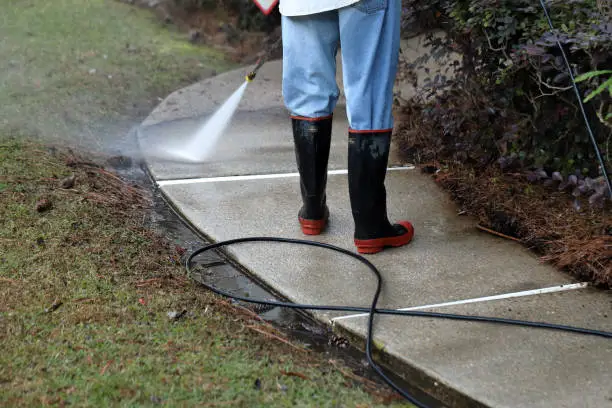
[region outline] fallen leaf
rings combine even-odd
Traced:
[[[113,362],[115,360],[109,360],[101,370],[100,373],[100,375],[104,375],[107,370]]]
[[[49,308],[45,308],[45,313],[50,313],[56,310],[63,304],[60,300],[56,299]]]
[[[66,189],[70,189],[74,186],[76,178],[76,177],[74,174],[61,180],[60,183],[61,188]]]
[[[167,313],[168,317],[172,320],[178,320],[182,317],[187,313],[187,310],[183,309],[181,312],[171,311]]]
[[[42,198],[36,202],[35,207],[37,212],[43,212],[51,209],[52,208],[52,204],[50,200],[46,198]]]
[[[83,297],[84,298],[79,298],[72,301],[75,303],[86,303],[95,302],[96,300],[95,298],[91,298]]]
[[[292,376],[301,378],[305,380],[309,380],[311,379],[307,376],[301,373],[297,372],[289,372],[282,370],[280,370],[280,373],[287,376]]]

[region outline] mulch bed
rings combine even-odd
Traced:
[[[504,174],[499,169],[488,168],[478,173],[468,166],[457,164],[439,171],[435,165],[425,165],[421,166],[424,171],[432,173],[433,179],[451,195],[465,213],[477,218],[482,229],[520,242],[539,255],[541,259],[569,273],[578,279],[589,281],[603,288],[612,288],[612,213],[609,208],[593,208],[586,202],[577,210],[568,194],[530,183],[523,174]]]

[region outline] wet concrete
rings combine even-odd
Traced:
[[[456,216],[456,211],[439,189],[426,177],[413,170],[389,172],[387,177],[389,218],[394,219],[408,219],[414,222],[416,238],[408,249],[389,250],[383,255],[371,257],[373,262],[382,271],[386,286],[379,303],[386,307],[406,307],[443,302],[448,300],[484,296],[494,293],[511,292],[570,282],[569,278],[563,277],[536,261],[519,246],[475,232],[473,220]],[[300,205],[298,178],[275,180],[256,180],[188,185],[175,185],[161,187],[178,208],[197,228],[219,241],[251,235],[301,237],[296,215]],[[286,244],[258,244],[241,244],[229,250],[238,261],[247,266],[270,285],[279,289],[293,301],[305,303],[330,303],[341,302],[358,306],[368,306],[376,284],[368,269],[358,262],[319,248],[307,248]],[[352,217],[349,206],[347,181],[345,175],[330,175],[328,181],[328,202],[331,212],[329,228],[324,235],[308,238],[346,248],[352,248]],[[321,312],[321,318],[330,319],[336,312]]]
[[[574,406],[577,399],[589,402],[586,406],[608,407],[606,388],[612,372],[606,362],[611,361],[612,345],[608,340],[484,324],[390,317],[379,317],[376,324],[376,339],[392,357],[388,361],[402,372],[403,362],[426,376],[423,386],[432,382],[447,385],[464,396],[476,396],[476,401],[493,407],[542,406]],[[520,246],[476,231],[472,220],[456,216],[453,208],[424,176],[409,171],[390,173],[388,177],[389,213],[393,219],[408,218],[414,221],[417,235],[410,247],[392,250],[368,258],[382,271],[384,282],[380,305],[400,308],[545,287],[573,282],[570,278],[544,265]],[[304,238],[299,232],[295,213],[299,207],[297,179],[238,182],[163,187],[164,192],[193,224],[217,241],[246,236],[274,236]],[[256,277],[292,301],[300,303],[369,306],[375,286],[370,272],[358,262],[322,249],[280,244],[238,244],[226,251]],[[441,311],[545,321],[612,330],[610,294],[593,290],[458,307]],[[332,213],[329,231],[313,239],[351,249],[351,225],[345,175],[329,177],[329,203]],[[336,322],[338,330],[365,336],[365,317]],[[346,312],[312,312],[323,323]],[[590,377],[588,384],[575,381],[577,376]],[[545,372],[554,373],[554,381],[544,376]],[[561,378],[571,379],[560,388]],[[429,197],[429,206],[422,202],[424,196]],[[414,374],[407,379],[414,382]]]
[[[542,375],[542,371],[556,372],[556,377],[573,376],[575,364],[586,369],[579,375],[592,375],[590,388],[594,404],[606,403],[604,390],[612,372],[604,362],[610,361],[611,345],[610,341],[518,328],[501,327],[478,323],[449,322],[429,319],[379,317],[376,324],[377,342],[385,345],[386,352],[441,384],[447,384],[464,395],[479,395],[478,401],[491,406],[546,406],[559,395],[563,401],[586,397],[581,394],[585,384],[573,381],[558,389],[558,379],[552,382]],[[383,274],[384,284],[381,306],[405,307],[537,288],[572,282],[569,278],[543,265],[519,246],[475,231],[472,220],[455,216],[453,209],[441,196],[426,207],[409,194],[390,193],[389,214],[396,219],[405,216],[415,221],[417,237],[409,249],[398,249],[370,258]],[[295,217],[298,193],[296,182],[275,180],[164,187],[164,191],[193,224],[217,241],[253,235],[300,237]],[[301,303],[369,306],[374,289],[374,281],[369,271],[357,262],[322,249],[264,243],[235,245],[226,251],[257,277],[292,301]],[[594,290],[451,308],[443,311],[553,322],[611,330],[611,307],[609,294]],[[329,203],[333,211],[329,231],[315,240],[350,248],[350,214],[347,206],[344,176],[330,176]],[[430,187],[435,198],[437,189],[422,176],[398,171],[388,176],[389,191],[398,191],[400,185],[411,185],[422,195]],[[366,318],[355,318],[336,323],[337,329],[364,336]],[[323,323],[346,312],[313,312]],[[534,385],[527,394],[522,394],[525,384],[522,378],[529,378]],[[521,393],[525,405],[515,405],[514,393]],[[392,358],[389,363],[400,367]],[[542,393],[553,393],[547,399]],[[568,353],[575,346],[579,351]]]
[[[389,317],[376,318],[377,339],[389,354],[436,379],[439,384],[447,384],[464,395],[477,396],[479,402],[491,407],[612,407],[612,368],[612,341],[606,339],[545,330],[484,323],[474,323],[422,318]],[[504,317],[561,324],[612,331],[612,308],[609,295],[593,288],[582,291],[576,291],[434,309],[428,311],[470,315]],[[361,337],[366,334],[366,318],[359,317],[342,321],[342,328]]]
[[[610,361],[610,341],[590,337],[476,323],[444,322],[439,320],[377,317],[376,340],[385,346],[382,357],[407,377],[408,382],[433,394],[452,406],[527,407],[560,406],[612,407],[610,392],[610,365],[601,363]],[[384,283],[381,306],[406,307],[545,287],[573,282],[569,277],[542,263],[521,245],[477,231],[474,220],[457,215],[457,209],[427,176],[409,170],[388,172],[389,214],[392,219],[407,218],[414,222],[417,236],[411,245],[368,257],[383,273]],[[304,237],[299,230],[297,214],[300,204],[298,178],[231,181],[162,186],[162,191],[179,211],[201,232],[214,241],[251,236],[274,236],[312,239],[351,249],[353,228],[345,175],[329,176],[328,198],[331,211],[330,227],[323,236]],[[369,305],[375,282],[363,266],[322,249],[281,244],[240,244],[226,250],[246,270],[291,301],[314,304]],[[605,312],[612,308],[609,292],[577,290],[558,296],[542,295],[516,300],[521,307],[509,307],[503,302],[466,305],[459,310],[473,314],[503,314],[515,318],[576,323],[602,329],[609,328],[610,321]],[[234,71],[219,79],[196,84],[164,101],[147,121],[147,125],[205,113],[215,105],[208,102],[240,75]],[[278,61],[264,66],[265,80],[251,84],[250,95],[235,120],[236,129],[257,124],[239,122],[248,118],[247,112],[279,119],[270,129],[281,129],[280,68]],[[244,169],[251,167],[253,175],[274,172],[274,163],[291,163],[286,142],[280,142],[278,158],[264,150],[245,159]],[[336,323],[335,328],[363,339],[364,319],[347,319]],[[154,174],[162,174],[168,167],[152,158],[146,162]],[[341,313],[319,312],[312,314],[324,324]],[[215,174],[232,175],[236,170],[229,166]],[[175,177],[186,178],[198,173],[187,170]],[[239,155],[241,147],[237,142],[233,150]],[[271,156],[269,168],[264,158]],[[198,93],[204,102],[198,106]],[[558,316],[549,315],[558,310]]]
[[[146,157],[157,159],[150,166],[151,173],[156,180],[253,174],[297,172],[289,114],[284,109],[276,108],[263,111],[238,111],[225,133],[216,145],[213,157],[205,163],[191,164],[172,161],[164,158],[164,148],[169,145],[178,144],[190,138],[206,119],[206,115],[193,118],[185,118],[150,126],[144,126],[138,129],[143,153]],[[346,167],[347,133],[348,125],[344,108],[340,106],[337,111],[333,132],[329,163],[330,169],[342,169]]]
[[[351,340],[337,334],[328,326],[314,319],[305,311],[286,308],[254,304],[229,298],[229,301],[252,311],[281,331],[288,339],[321,355],[325,359],[339,360],[356,375],[384,387],[385,383],[370,367],[362,351],[362,347],[351,344]],[[264,287],[257,277],[242,270],[242,266],[236,263],[222,251],[210,251],[201,253],[193,258],[190,277],[195,284],[202,284],[202,291],[209,291],[204,285],[209,285],[235,296],[264,300],[285,301],[272,287]],[[132,161],[132,165],[110,168],[123,177],[153,191],[153,209],[147,220],[147,226],[175,244],[186,249],[183,262],[195,251],[209,244],[209,240],[204,237],[167,202],[163,194],[152,185],[150,175],[146,169]],[[433,408],[441,408],[446,407],[442,403],[419,389],[414,387],[403,378],[392,372],[386,373],[394,382],[412,393]]]

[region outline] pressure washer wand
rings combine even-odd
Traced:
[[[258,71],[264,64],[268,59],[274,50],[275,51],[282,43],[282,36],[277,41],[270,46],[262,57],[259,58],[254,68],[246,77],[246,82],[251,82],[255,78]]]

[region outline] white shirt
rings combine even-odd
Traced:
[[[344,7],[358,2],[360,0],[280,0],[279,9],[280,13],[286,16],[298,16],[319,13]]]

